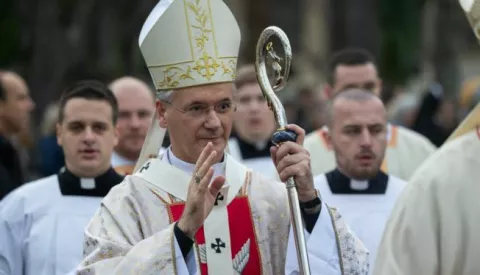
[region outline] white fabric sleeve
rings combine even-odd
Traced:
[[[336,236],[333,227],[331,218],[329,214],[327,206],[322,201],[322,209],[311,235],[304,229],[311,274],[314,275],[341,275],[339,256],[336,240]],[[285,272],[286,275],[300,274],[299,270],[294,237],[292,228],[291,227],[289,236]]]
[[[22,246],[25,229],[24,216],[24,206],[23,199],[15,196],[15,193],[11,193],[0,202],[0,275],[23,274],[23,251]]]

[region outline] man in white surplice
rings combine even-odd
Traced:
[[[344,217],[347,223],[364,244],[370,252],[370,260],[372,265],[389,215],[406,182],[394,176],[385,174],[380,168],[385,154],[386,142],[387,115],[383,104],[379,98],[366,90],[358,89],[347,89],[333,97],[327,109],[327,122],[329,131],[324,133],[325,139],[334,152],[337,165],[335,169],[315,177],[315,187],[319,190],[324,202],[332,207],[337,207]]]
[[[57,125],[57,139],[64,153],[66,166],[60,173],[25,184],[15,190],[0,202],[0,275],[41,275],[64,274],[76,268],[83,258],[82,247],[84,236],[83,232],[92,216],[100,205],[102,199],[112,187],[123,180],[123,176],[117,174],[110,165],[111,154],[116,142],[115,124],[118,114],[118,107],[113,93],[102,83],[88,81],[72,85],[60,99],[59,110],[59,121]]]
[[[220,0],[175,0],[159,2],[147,19],[140,34],[140,48],[157,90],[157,120],[153,121],[135,173],[110,192],[86,229],[85,257],[76,274],[273,274],[296,273],[285,268],[290,220],[285,186],[249,170],[224,152],[231,131],[235,109],[233,83],[240,41],[239,27],[228,7]],[[314,187],[307,151],[301,146],[305,133],[299,126],[291,125],[287,128],[298,133],[297,143],[289,142],[270,149],[281,179],[295,178],[307,230],[312,269],[319,274],[365,274],[368,267],[368,253],[361,242],[351,233],[337,212],[321,203]],[[172,144],[160,158],[148,157],[157,154],[167,128]]]
[[[374,94],[380,97],[382,90],[382,81],[379,76],[376,63],[373,57],[367,51],[360,49],[345,49],[333,54],[328,69],[327,76],[328,74],[327,83],[324,88],[325,96],[330,99],[336,94],[347,88],[351,88],[355,87],[369,90]],[[390,174],[407,181],[424,160],[428,158],[436,149],[434,145],[425,137],[407,128],[388,123],[387,126],[387,147],[381,168],[383,172]],[[304,147],[310,152],[311,156],[312,170],[314,175],[322,174],[335,168],[335,157],[333,151],[329,149],[323,137],[325,132],[328,131],[328,127],[323,127],[309,134],[308,134],[305,140]]]

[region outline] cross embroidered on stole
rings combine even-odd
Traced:
[[[233,269],[235,274],[262,274],[261,268],[260,253],[257,240],[249,202],[247,196],[238,196],[227,206],[228,216],[228,224],[230,232],[231,244],[231,251],[233,259]],[[199,257],[200,269],[202,275],[208,275],[208,262],[206,250],[210,249],[218,253],[222,253],[225,248],[225,242],[220,238],[216,238],[213,243],[205,244],[204,228],[202,226],[195,236],[195,243],[198,247],[197,253]],[[185,203],[178,203],[168,204],[170,223],[178,221],[184,211]],[[216,199],[223,199],[220,196]]]

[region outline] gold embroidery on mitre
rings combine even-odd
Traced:
[[[180,86],[185,87],[203,83],[232,81],[235,79],[237,60],[237,56],[219,56],[217,45],[215,38],[215,33],[209,0],[185,0],[185,13],[188,30],[192,59],[188,61],[174,64],[149,66],[149,68],[160,68],[163,77],[161,81],[157,82],[157,89],[172,89]],[[198,82],[194,80],[204,78]]]

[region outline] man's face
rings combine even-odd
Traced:
[[[358,88],[368,90],[377,96],[380,96],[381,92],[381,81],[378,77],[377,70],[373,63],[368,63],[363,65],[341,65],[337,66],[334,76],[334,85],[335,86],[331,87],[330,97],[336,93],[343,90],[350,88]]]
[[[34,108],[34,104],[30,97],[28,88],[24,80],[20,77],[12,73],[5,73],[2,77],[2,85],[6,93],[6,101],[0,101],[0,118],[5,126],[6,130],[12,133],[16,133],[29,130],[30,126],[30,113]]]
[[[359,180],[366,180],[375,176],[380,169],[384,156],[387,143],[386,138],[386,112],[380,100],[378,99],[359,102],[345,99],[338,99],[333,106],[332,115],[332,124],[327,135],[327,139],[333,147],[336,157],[337,164],[340,169],[350,177]]]
[[[214,150],[217,150],[218,161],[222,158],[224,150],[231,132],[234,112],[233,95],[233,87],[232,83],[223,83],[180,89],[174,92],[170,103],[157,102],[157,108],[161,127],[167,127],[170,137],[173,153],[179,158],[190,163],[195,163],[204,147],[211,141],[214,146]]]
[[[59,145],[63,148],[67,168],[77,175],[93,177],[97,176],[108,169],[110,165],[111,154],[117,142],[117,137],[114,125],[112,119],[112,108],[107,101],[99,100],[88,100],[80,98],[72,98],[65,104],[63,121],[57,125],[57,137]]]
[[[274,115],[268,106],[267,102],[262,93],[260,86],[255,83],[247,84],[241,87],[237,92],[235,96],[235,100],[237,107],[234,117],[234,125],[236,133],[243,139],[252,143],[263,142],[269,139],[275,130],[275,122]]]
[[[119,141],[115,149],[119,153],[128,158],[135,159],[139,157],[155,108],[154,100],[150,90],[145,90],[126,89],[119,91],[114,91],[116,97],[119,105],[119,116],[117,124],[117,129],[119,137]]]

